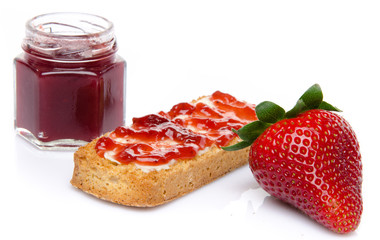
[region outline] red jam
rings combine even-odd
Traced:
[[[15,73],[15,100],[16,104],[15,119],[15,127],[17,133],[41,149],[71,149],[82,145],[91,140],[124,124],[125,61],[117,53],[117,48],[112,23],[105,19],[94,15],[75,13],[55,13],[38,16],[27,22],[26,35],[22,45],[24,52],[14,59]]]
[[[250,122],[257,120],[254,105],[239,101],[231,95],[217,91],[208,98],[211,104],[207,104],[200,100],[194,104],[190,103],[180,103],[176,105],[168,112],[161,112],[134,119],[131,127],[119,127],[108,135],[100,138],[95,147],[97,154],[101,157],[105,157],[105,153],[111,153],[111,157],[122,164],[126,164],[134,162],[140,165],[156,166],[169,163],[172,160],[184,160],[194,158],[198,152],[214,145],[220,147],[227,146],[237,135],[230,130],[240,128]]]
[[[48,142],[61,139],[71,139],[89,141],[114,128],[123,124],[123,114],[124,106],[123,102],[124,86],[124,62],[113,58],[99,60],[95,63],[80,63],[80,72],[75,68],[75,64],[62,64],[58,65],[53,62],[46,61],[28,53],[25,53],[14,60],[17,74],[16,85],[17,106],[16,111],[16,127],[29,130],[40,142]]]

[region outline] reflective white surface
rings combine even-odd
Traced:
[[[123,7],[114,0],[101,3],[68,0],[63,4],[36,0],[21,3],[14,1],[0,8],[4,35],[0,39],[2,48],[0,56],[2,79],[0,141],[2,152],[0,176],[0,214],[1,224],[0,239],[162,239],[332,239],[374,239],[380,212],[378,201],[379,172],[380,167],[378,150],[380,131],[377,126],[380,116],[377,105],[379,101],[377,83],[380,78],[380,14],[379,1],[166,1],[126,1]],[[69,182],[73,171],[73,152],[51,152],[39,151],[13,133],[13,77],[12,60],[21,50],[20,46],[24,33],[24,24],[30,18],[43,13],[74,10],[98,14],[113,21],[120,48],[119,54],[127,60],[127,123],[133,117],[170,109],[172,105],[220,90],[252,103],[271,100],[289,110],[301,94],[314,83],[320,83],[326,99],[344,111],[342,115],[350,122],[358,136],[363,159],[363,188],[364,210],[359,228],[354,232],[345,236],[338,235],[324,228],[297,210],[271,197],[258,186],[247,165],[204,187],[163,206],[145,209],[125,207],[99,200],[72,187]]]

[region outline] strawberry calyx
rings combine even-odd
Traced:
[[[329,111],[333,111],[342,112],[339,109],[324,101],[323,100],[323,96],[321,88],[318,84],[314,84],[299,98],[296,104],[292,109],[287,112],[280,106],[274,103],[269,101],[265,101],[261,103],[256,106],[256,113],[258,120],[250,123],[244,126],[238,130],[232,129],[232,131],[238,135],[242,141],[230,146],[221,148],[227,151],[234,151],[242,149],[251,146],[254,141],[269,127],[280,120],[287,119],[295,118],[300,114],[306,111],[314,109],[320,109]]]

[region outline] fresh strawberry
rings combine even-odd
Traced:
[[[353,231],[358,227],[363,207],[361,194],[362,176],[362,165],[358,142],[355,134],[348,122],[339,115],[330,111],[340,111],[322,100],[323,96],[320,87],[316,84],[303,94],[293,109],[286,113],[282,108],[271,102],[264,102],[256,106],[257,116],[259,120],[251,123],[236,131],[243,141],[235,145],[223,149],[226,150],[237,150],[250,145],[249,165],[255,178],[262,188],[272,195],[296,207],[326,227],[338,233],[345,233]]]

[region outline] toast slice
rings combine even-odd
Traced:
[[[75,187],[98,198],[123,205],[139,207],[154,207],[171,201],[197,189],[209,183],[233,170],[246,164],[248,160],[248,148],[233,152],[223,151],[215,141],[209,146],[202,149],[198,149],[194,157],[183,159],[173,159],[162,164],[154,164],[146,166],[146,162],[142,164],[134,160],[126,163],[99,150],[99,146],[100,139],[110,137],[114,133],[109,133],[99,138],[94,140],[86,145],[79,148],[74,155],[74,161],[75,165],[71,184]],[[206,134],[204,129],[200,130],[182,123],[179,127],[197,134]],[[161,112],[161,116],[166,116],[172,125],[179,116],[170,116],[170,112],[166,113]],[[224,108],[218,110],[229,119],[237,116],[232,116],[228,109]],[[230,135],[232,136],[227,145],[235,144],[239,139],[236,135]],[[190,103],[195,106],[198,102],[205,102],[204,98],[199,99]],[[242,126],[256,117],[255,113],[249,120],[244,119]],[[222,138],[228,131],[224,129],[221,136]],[[249,105],[249,109],[254,109],[254,105]],[[217,122],[223,121],[218,117]],[[127,135],[124,142],[129,140]],[[238,101],[239,108],[242,106]],[[180,119],[185,119],[181,115]]]

